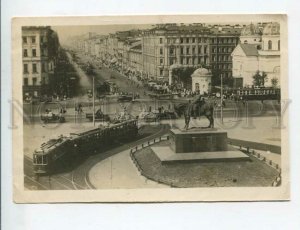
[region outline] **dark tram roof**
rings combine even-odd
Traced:
[[[62,135],[56,139],[51,139],[45,143],[43,143],[36,151],[35,149],[35,153],[46,153],[52,149],[53,149],[59,145],[69,140],[88,135],[98,132],[100,130],[108,130],[116,127],[120,127],[126,123],[132,122],[137,120],[134,119],[129,120],[125,121],[115,124],[113,124],[108,127],[102,127],[92,128],[88,130],[83,132],[73,133],[70,134],[71,137],[63,136]]]

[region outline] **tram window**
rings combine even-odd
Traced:
[[[37,164],[42,164],[42,156],[37,156]]]
[[[45,156],[42,156],[43,162],[43,164],[47,164],[47,155],[43,155]]]
[[[36,165],[37,161],[37,155],[34,155],[33,160],[33,161]]]

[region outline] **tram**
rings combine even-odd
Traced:
[[[103,128],[99,127],[91,130],[79,133],[71,133],[69,137],[61,136],[56,139],[52,139],[47,142],[42,144],[39,149],[35,150],[33,157],[33,165],[34,173],[39,174],[50,174],[62,168],[66,168],[72,164],[72,160],[104,150],[110,147],[117,141],[128,141],[136,137],[138,133],[137,119],[132,119]]]
[[[246,88],[236,89],[234,93],[235,93],[235,100],[247,100],[245,101],[252,100],[280,100],[280,89],[278,88],[266,87],[262,87],[260,88]]]

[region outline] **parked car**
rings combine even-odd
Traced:
[[[46,112],[46,113],[41,115],[41,120],[45,123],[61,123],[65,122],[65,118],[62,113],[58,114],[55,114],[51,112]]]
[[[158,113],[155,113],[152,112],[148,113],[148,114],[144,116],[144,121],[149,122],[155,122],[160,120],[160,117]]]
[[[120,102],[131,102],[133,99],[133,97],[129,95],[122,95],[118,97],[117,101]]]
[[[104,114],[100,109],[96,111],[95,116],[95,120],[98,121],[110,121],[110,119],[109,115],[105,114]],[[93,113],[87,113],[86,116],[86,118],[90,120],[91,122],[93,119]]]

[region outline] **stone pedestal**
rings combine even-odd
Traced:
[[[206,152],[223,151],[227,151],[227,132],[221,131],[216,130],[218,129],[214,129],[192,130],[184,131],[177,129],[170,129],[170,135],[171,149],[176,153],[199,152]]]
[[[151,147],[162,163],[181,162],[194,161],[214,161],[237,160],[249,160],[249,156],[238,150],[232,147],[228,147],[227,142],[227,132],[214,129],[193,129],[189,130],[171,129],[170,132],[170,146]]]

